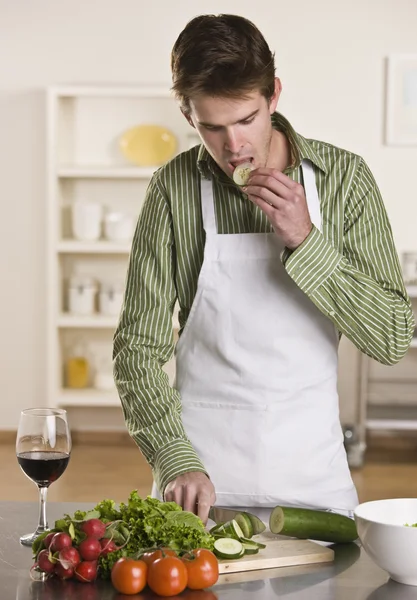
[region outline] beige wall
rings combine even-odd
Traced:
[[[413,178],[417,162],[417,148],[390,148],[382,145],[383,123],[384,60],[389,53],[417,53],[417,2],[410,0],[352,0],[348,3],[335,0],[301,0],[297,2],[193,0],[179,2],[130,0],[0,0],[0,147],[1,167],[0,272],[1,276],[0,347],[0,429],[15,428],[21,407],[43,404],[45,391],[45,200],[44,154],[45,136],[44,90],[47,85],[64,83],[169,83],[169,54],[174,40],[188,19],[202,12],[228,12],[241,14],[255,21],[275,51],[278,70],[284,88],[280,108],[302,134],[326,140],[363,155],[373,171],[383,193],[399,250],[417,249],[415,226],[417,219],[416,185]],[[353,412],[356,394],[355,372],[357,357],[348,344],[343,345],[340,388],[345,412]],[[122,425],[118,410],[103,414],[104,422],[92,411],[83,411],[82,416],[72,415],[73,425],[90,427],[105,422],[115,427]]]

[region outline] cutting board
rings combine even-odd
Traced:
[[[240,559],[230,560],[219,560],[219,574],[263,569],[301,565],[325,562],[330,562],[334,560],[334,551],[330,548],[308,540],[290,539],[275,535],[269,532],[266,532],[252,538],[256,541],[266,544],[266,548],[260,550],[258,554],[252,555],[246,555]]]

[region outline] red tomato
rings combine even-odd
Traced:
[[[152,591],[161,596],[173,596],[181,593],[187,587],[187,570],[183,562],[179,558],[171,556],[161,557],[152,562],[148,569],[148,575],[147,582]]]
[[[149,566],[156,560],[163,557],[163,555],[176,557],[177,555],[175,551],[169,548],[163,548],[157,550],[146,552],[141,556],[141,560],[143,560]]]
[[[187,569],[188,577],[188,588],[195,590],[200,590],[212,586],[217,582],[219,575],[219,570],[218,561],[215,555],[210,550],[204,549],[197,549],[185,555],[182,559]]]
[[[111,580],[113,585],[117,591],[123,594],[130,595],[136,594],[142,591],[146,585],[148,567],[144,561],[131,559],[122,557],[114,564],[111,573]]]

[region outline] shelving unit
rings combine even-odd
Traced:
[[[358,422],[356,435],[352,436],[357,439],[348,450],[349,461],[351,466],[362,466],[366,449],[366,436],[368,431],[417,431],[417,370],[415,366],[406,372],[406,360],[417,365],[417,334],[412,341],[407,355],[400,364],[393,367],[388,367],[380,365],[361,352],[360,359],[360,386]],[[417,286],[408,286],[407,291],[417,313]],[[410,379],[409,374],[412,369],[414,376]],[[371,371],[376,369],[376,374]]]
[[[71,212],[73,203],[89,201],[101,203],[105,209],[128,213],[137,219],[149,180],[159,165],[139,167],[131,164],[126,160],[118,146],[118,137],[133,126],[147,123],[165,126],[173,132],[178,142],[178,153],[197,142],[171,94],[168,85],[147,87],[133,86],[58,86],[47,89],[47,314],[47,401],[49,406],[109,408],[121,406],[116,389],[103,392],[94,388],[95,358],[102,355],[111,365],[112,338],[119,317],[95,313],[85,317],[68,313],[67,282],[72,275],[91,275],[99,281],[124,280],[131,242],[117,243],[102,238],[96,241],[79,241],[74,238],[71,228]],[[89,387],[76,389],[66,387],[65,362],[77,344],[87,348],[91,371]],[[165,368],[172,381],[175,371],[175,364],[172,360]],[[179,329],[178,316],[175,312],[173,320],[174,336]]]

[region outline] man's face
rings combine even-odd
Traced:
[[[252,162],[255,167],[263,167],[267,165],[273,131],[270,118],[276,107],[280,91],[280,83],[277,79],[276,91],[270,102],[258,91],[254,91],[244,98],[240,99],[231,99],[219,97],[201,96],[194,98],[190,101],[190,112],[187,118],[199,133],[207,150],[219,166],[229,177],[233,177],[233,172],[237,165],[246,162]]]

